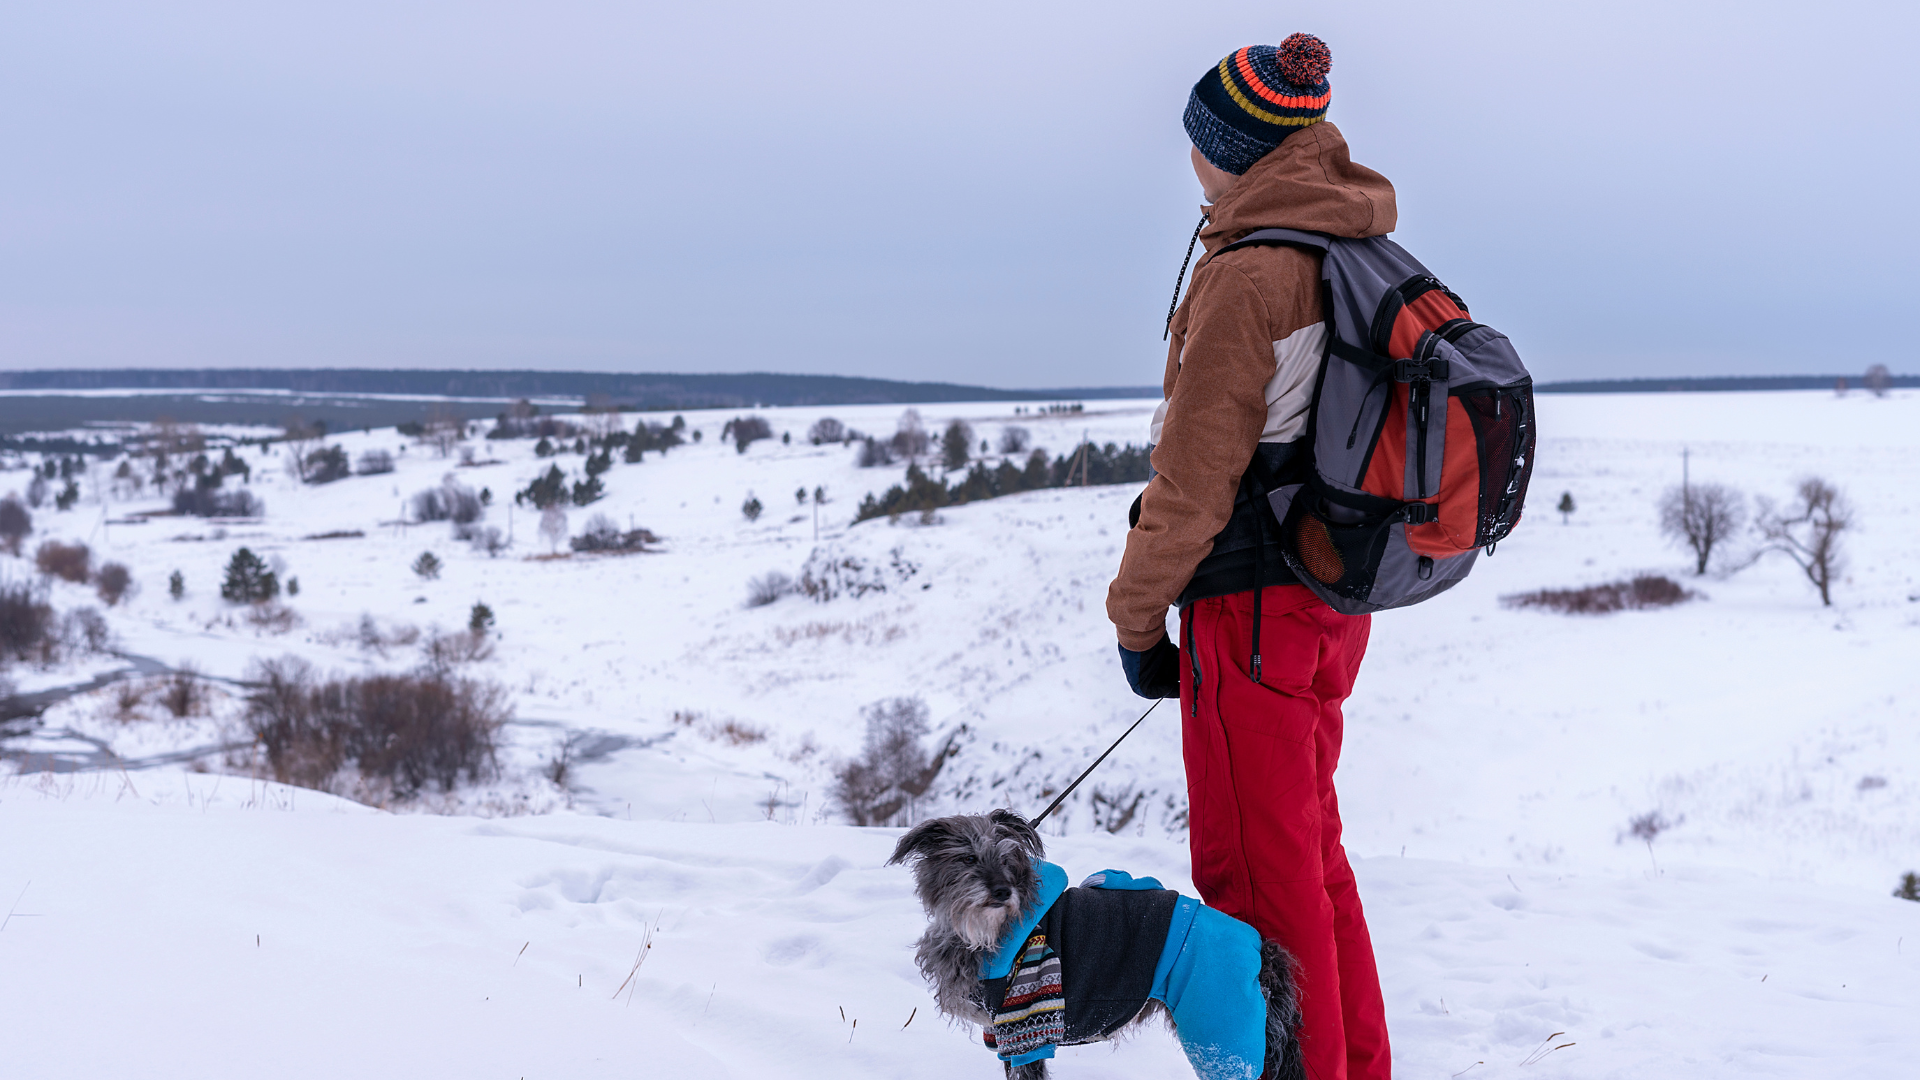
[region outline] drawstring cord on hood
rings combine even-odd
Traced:
[[[1181,287],[1200,233],[1209,220],[1204,212],[1195,229],[1178,275],[1163,334],[1163,341],[1167,340],[1170,334],[1170,326],[1179,304]]]

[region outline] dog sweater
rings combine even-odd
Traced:
[[[1056,1046],[1101,1041],[1133,1019],[1149,999],[1163,1002],[1173,1015],[1178,1038],[1201,1080],[1253,1080],[1264,1066],[1266,1002],[1258,984],[1260,939],[1250,926],[1162,887],[1158,881],[1109,870],[1089,877],[1079,888],[1067,889],[1065,871],[1052,863],[1039,863],[1040,891],[1025,920],[1009,929],[981,969],[981,1000],[994,1022],[983,1031],[983,1040],[1009,1067],[1052,1057]]]

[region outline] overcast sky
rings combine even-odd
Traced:
[[[1332,109],[1357,158],[1396,182],[1403,243],[1516,344],[1539,378],[1860,371],[1876,359],[1908,372],[1920,230],[1915,204],[1917,4],[1728,2],[1251,4],[1226,2],[692,3],[490,2],[146,3],[30,0],[9,5],[0,41],[0,362],[12,366],[348,366],[829,373],[1028,387],[1157,383],[1165,357],[1160,328],[1199,199],[1179,118],[1191,83],[1230,49],[1310,30],[1332,45]]]

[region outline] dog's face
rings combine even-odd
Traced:
[[[997,809],[988,815],[958,815],[925,821],[911,829],[900,840],[888,864],[909,863],[915,875],[917,895],[931,917],[944,924],[974,948],[994,947],[1007,923],[1020,917],[1037,890],[1038,878],[1033,863],[1044,855],[1044,846],[1037,832],[1020,815]]]

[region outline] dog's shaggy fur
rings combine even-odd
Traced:
[[[916,892],[931,921],[916,947],[916,963],[934,991],[936,1005],[944,1015],[987,1027],[993,1023],[978,997],[983,959],[996,947],[1006,927],[1028,916],[1037,900],[1040,880],[1033,864],[1044,856],[1044,843],[1024,817],[997,809],[986,815],[958,815],[928,820],[909,830],[899,842],[888,864],[910,864],[915,876]],[[1300,1021],[1292,958],[1278,942],[1262,942],[1259,979],[1266,1002],[1266,1056],[1262,1076],[1274,1080],[1304,1080],[1305,1072],[1297,1037]],[[1012,1080],[1043,1080],[1047,1075],[1045,1060],[1008,1070]],[[1123,1032],[1167,1011],[1158,1001],[1149,1001]]]

